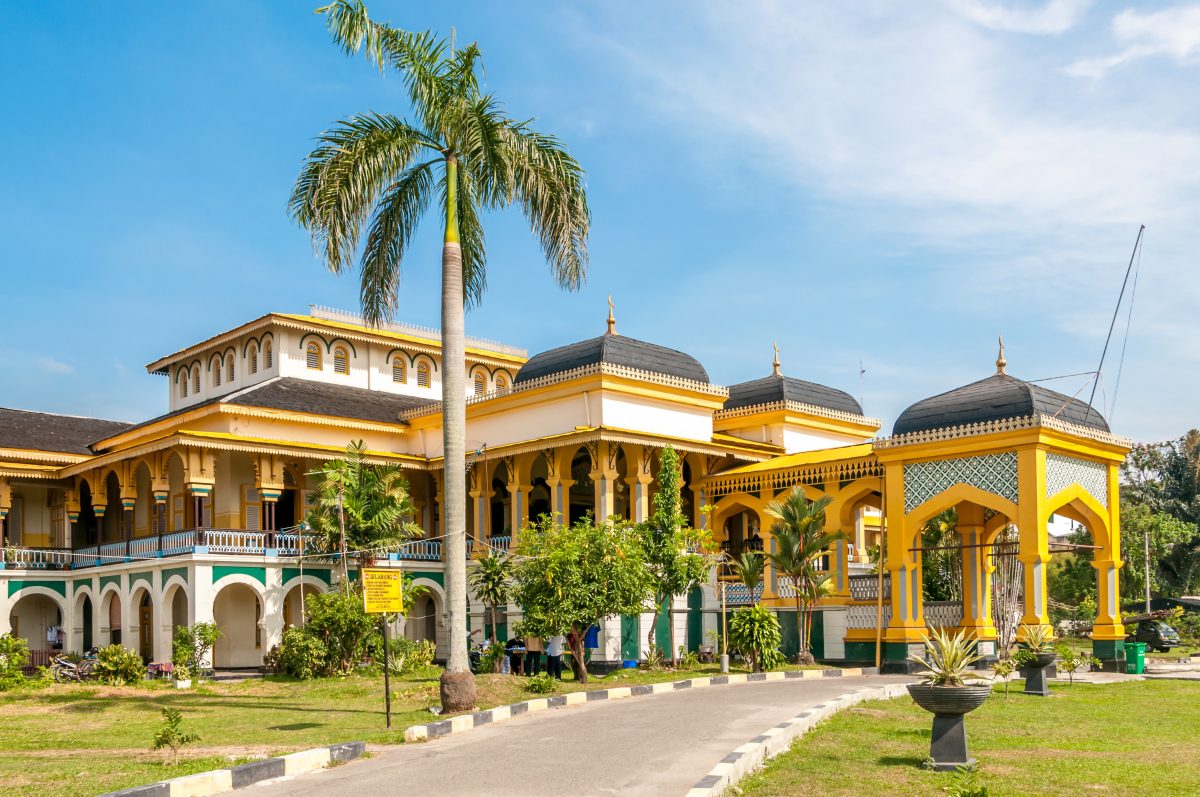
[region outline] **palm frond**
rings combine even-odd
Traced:
[[[319,144],[307,157],[289,200],[289,212],[301,225],[310,230],[315,246],[328,268],[337,274],[352,265],[362,230],[381,191],[408,167],[418,150],[435,146],[425,134],[393,115],[369,113],[348,118],[318,138]]]
[[[369,324],[376,325],[390,319],[397,305],[397,294],[402,262],[420,218],[428,208],[435,181],[434,160],[409,168],[388,189],[379,201],[370,226],[360,262],[361,278],[360,297],[364,317]]]

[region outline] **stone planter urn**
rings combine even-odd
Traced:
[[[1048,680],[1048,668],[1056,661],[1056,653],[1052,651],[1038,651],[1034,654],[1034,660],[1025,670],[1026,679],[1024,693],[1041,696],[1049,696],[1050,692]]]
[[[174,679],[174,684],[176,689],[185,689],[190,688],[192,684],[192,680],[189,678],[184,679]]]
[[[955,686],[938,686],[927,683],[907,685],[907,689],[914,700],[919,706],[934,715],[930,748],[930,755],[935,771],[953,771],[963,766],[972,767],[976,761],[969,756],[964,716],[984,703],[993,690],[990,684]]]

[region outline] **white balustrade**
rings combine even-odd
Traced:
[[[924,607],[924,616],[927,626],[934,628],[955,627],[961,623],[963,615],[963,610],[961,602],[955,601],[947,602],[925,602]]]
[[[130,549],[132,557],[141,558],[156,557],[158,553],[158,538],[156,537],[134,539],[131,542]]]
[[[63,549],[19,548],[5,548],[4,555],[4,560],[7,565],[17,569],[62,569],[69,568],[72,560],[71,552]]]
[[[398,555],[400,559],[428,561],[437,561],[441,559],[441,542],[436,540],[417,540],[404,544],[399,550]]]
[[[207,546],[210,553],[259,554],[264,553],[266,533],[257,531],[249,531],[234,529],[204,529],[200,531],[203,540],[203,544]]]

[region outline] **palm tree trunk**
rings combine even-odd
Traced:
[[[802,604],[799,589],[799,578],[793,576],[793,588],[795,592],[797,624],[798,648],[797,663],[803,663],[805,658],[806,642],[804,630],[804,623],[802,613]]]
[[[447,609],[449,617],[449,650],[446,674],[459,674],[453,699],[447,687],[449,680],[443,677],[442,684],[443,707],[448,710],[460,710],[473,707],[475,691],[469,668],[467,630],[466,563],[465,362],[465,320],[462,257],[457,214],[457,161],[451,153],[446,159],[446,225],[442,261],[442,373],[444,476],[443,532],[445,536]],[[446,706],[448,699],[457,705]]]

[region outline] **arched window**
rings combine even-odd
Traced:
[[[317,342],[309,342],[306,347],[306,364],[309,369],[320,370],[322,367],[321,353]]]
[[[226,369],[226,382],[234,382],[236,373],[235,370],[235,362],[234,355],[231,353],[225,357]]]
[[[212,369],[213,377],[212,381],[214,387],[218,387],[221,385],[222,377],[222,362],[220,358],[216,358],[216,367]],[[212,364],[210,360],[210,368]]]
[[[193,379],[192,392],[199,395],[200,389],[200,369],[197,364],[192,370]]]
[[[419,387],[430,387],[430,371],[428,363],[424,362],[419,362],[417,365],[417,383]]]
[[[188,384],[190,377],[190,375],[186,369],[181,369],[177,374],[179,385],[179,394],[181,398],[186,398],[188,394]]]
[[[334,372],[340,374],[349,374],[349,365],[347,351],[344,347],[339,346],[334,349],[333,355],[334,357]]]
[[[405,383],[407,374],[404,360],[400,357],[395,357],[392,363],[392,378],[394,383]]]
[[[483,395],[486,391],[486,377],[481,373],[476,373],[474,377],[474,394],[477,396]]]
[[[506,393],[509,386],[506,377],[502,374],[497,374],[495,378],[495,387],[497,392],[502,393]]]
[[[272,368],[273,364],[272,341],[268,339],[263,342],[263,366],[266,370]]]
[[[256,374],[258,370],[258,354],[257,345],[251,344],[248,351],[248,372],[252,375]]]

